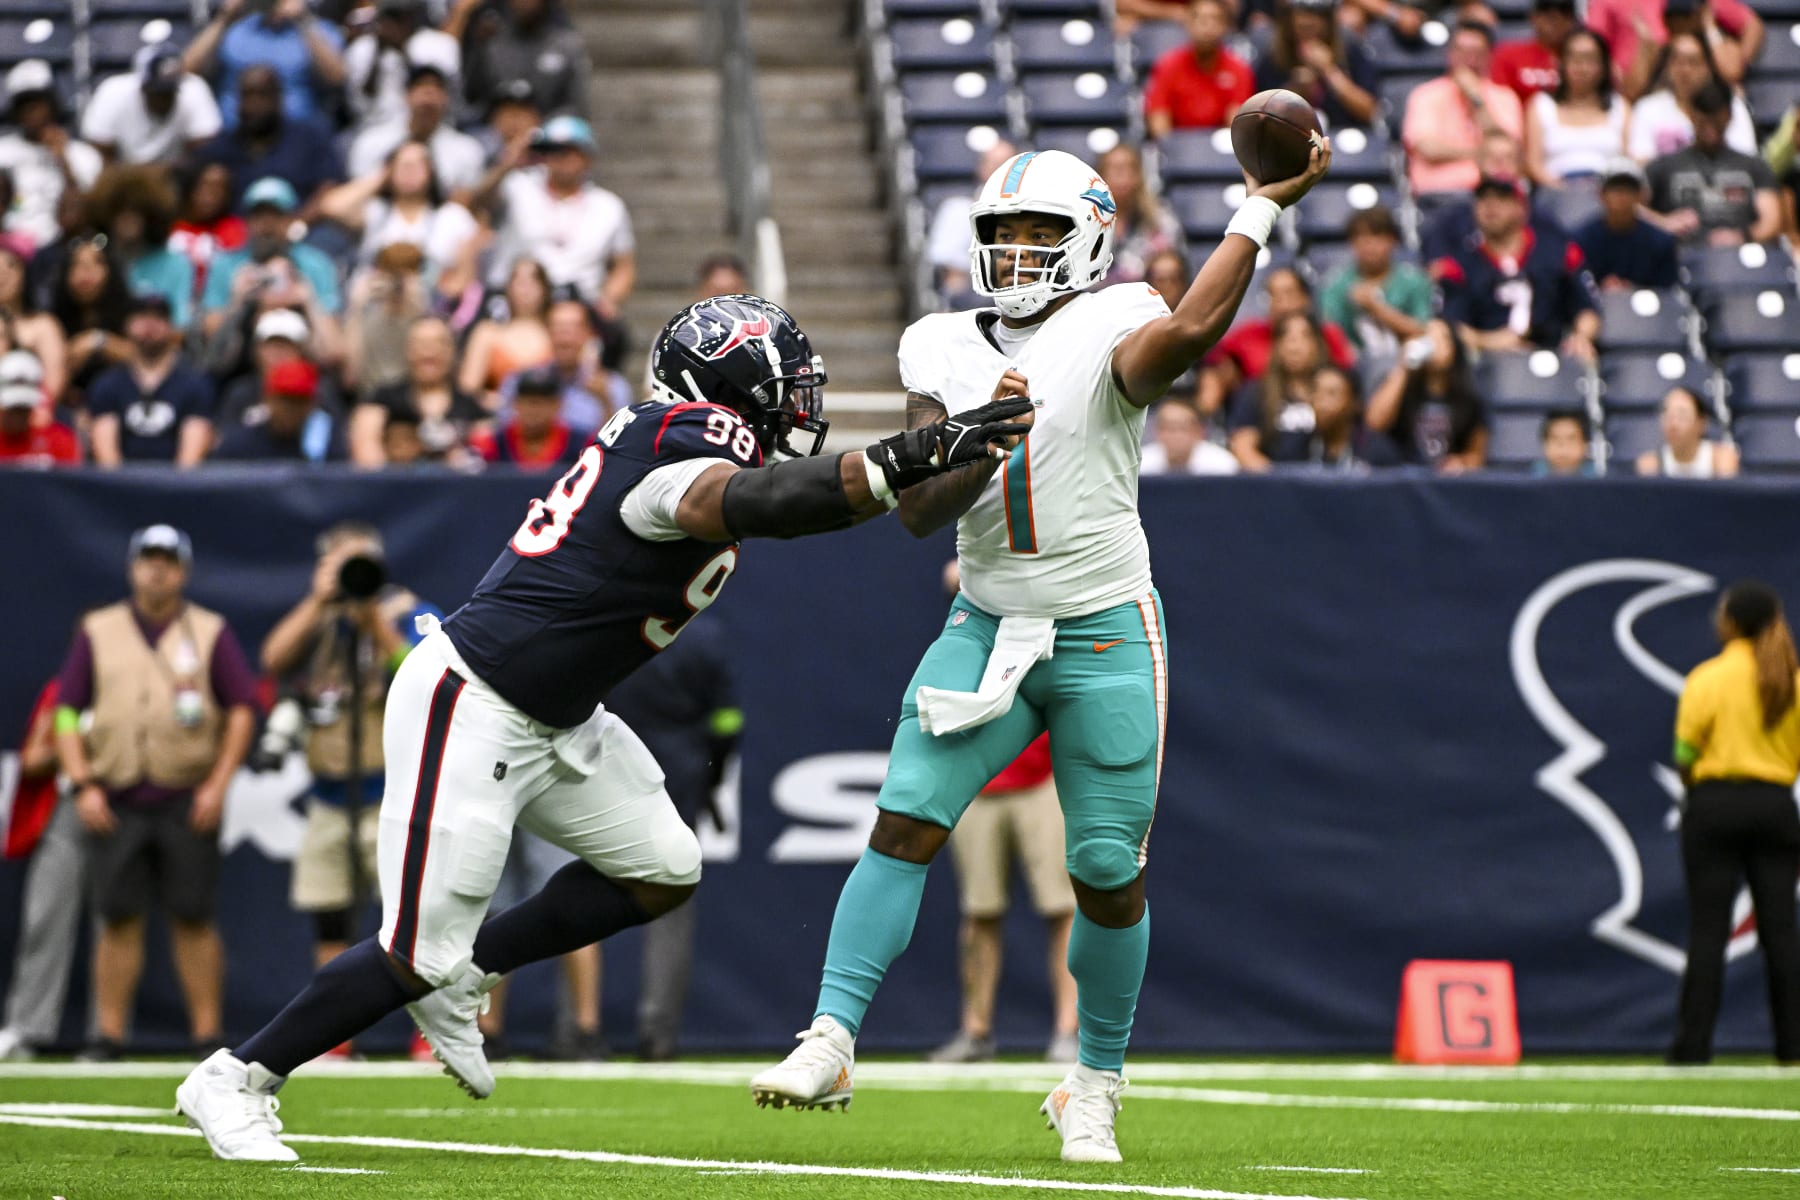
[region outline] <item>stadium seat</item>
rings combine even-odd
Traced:
[[[1003,127],[1009,123],[1006,88],[993,73],[977,71],[908,74],[899,81],[904,113],[908,121],[916,123],[957,123],[965,126],[981,124]]]
[[[1597,189],[1591,185],[1577,182],[1560,188],[1539,187],[1533,193],[1533,208],[1538,212],[1553,216],[1564,229],[1572,233],[1601,212],[1601,204]]]
[[[968,185],[973,178],[984,143],[990,146],[999,133],[992,126],[977,126],[970,129],[944,126],[927,126],[912,131],[908,139],[915,154],[915,170],[920,182],[954,180]]]
[[[1789,352],[1743,355],[1728,360],[1723,368],[1728,387],[1729,404],[1734,414],[1756,409],[1783,409],[1800,410],[1800,353]]]
[[[1800,345],[1800,302],[1792,292],[1769,289],[1754,293],[1744,292],[1721,295],[1706,310],[1706,343],[1718,356],[1726,356],[1736,352],[1790,350]]]
[[[68,64],[72,60],[74,45],[74,28],[68,20],[46,17],[14,18],[10,17],[0,19],[0,67],[29,59],[42,59],[55,66]]]
[[[1759,77],[1800,75],[1800,23],[1780,23],[1770,22],[1767,26],[1765,43],[1756,63],[1756,73]]]
[[[1332,136],[1332,161],[1330,171],[1332,179],[1344,181],[1392,182],[1395,177],[1395,142],[1385,130],[1377,127],[1369,129],[1345,128],[1335,131]]]
[[[1208,183],[1170,189],[1166,198],[1190,239],[1208,242],[1215,241],[1222,237],[1231,218],[1244,199],[1245,187],[1241,181],[1235,184]]]
[[[889,31],[895,67],[901,71],[982,69],[991,70],[994,64],[994,30],[990,26],[961,17],[944,20],[916,19],[893,22]]]
[[[1010,31],[1014,65],[1022,73],[1058,71],[1116,73],[1117,55],[1110,27],[1103,22],[1083,19],[1037,19],[1014,21]]]
[[[96,21],[89,25],[88,36],[91,69],[97,75],[106,75],[128,69],[136,53],[145,45],[171,41],[178,46],[184,46],[192,39],[192,24],[157,18],[147,22],[135,20]]]
[[[1800,470],[1800,412],[1790,411],[1784,412],[1762,411],[1739,415],[1733,422],[1732,434],[1746,469],[1791,472]]]
[[[944,200],[957,196],[967,199],[972,193],[973,184],[972,179],[962,181],[944,180],[924,185],[919,190],[919,200],[928,222],[932,219]]]
[[[1600,296],[1599,310],[1603,321],[1597,345],[1604,350],[1639,348],[1646,349],[1685,350],[1690,344],[1693,315],[1679,289],[1642,289],[1626,292],[1603,292]]]
[[[979,20],[982,15],[982,5],[980,0],[874,0],[875,7],[883,10],[888,21],[925,17],[949,18],[962,17],[972,21]]]
[[[1745,98],[1759,132],[1771,130],[1778,125],[1793,102],[1797,87],[1794,78],[1770,77],[1759,77],[1746,80],[1744,84]]]
[[[1153,20],[1141,22],[1132,32],[1130,42],[1133,65],[1139,76],[1147,76],[1154,63],[1169,51],[1187,45],[1190,37],[1180,21]]]
[[[1800,0],[1756,0],[1755,11],[1767,22],[1789,22],[1800,20]]]
[[[1398,138],[1405,112],[1408,97],[1422,83],[1437,76],[1433,74],[1384,75],[1377,89],[1377,94],[1386,117],[1386,125]]]
[[[1494,409],[1528,409],[1538,411],[1585,406],[1592,392],[1588,368],[1578,361],[1549,350],[1536,350],[1524,353],[1494,353],[1486,356],[1477,373],[1478,385],[1483,396]]]
[[[194,19],[194,5],[188,0],[87,0],[90,19],[104,19],[110,17],[135,17],[141,20],[159,17],[175,22],[188,23]],[[17,9],[18,0],[13,0],[8,5],[9,9]],[[68,1],[64,0],[62,10],[68,11]],[[210,11],[215,6],[208,4],[205,10]]]
[[[1447,31],[1440,22],[1431,22],[1438,27],[1427,37],[1411,40],[1400,38],[1388,24],[1378,24],[1363,37],[1363,48],[1373,67],[1383,77],[1394,74],[1421,75],[1440,75],[1446,68]]]
[[[1541,459],[1541,436],[1542,410],[1534,411],[1496,411],[1491,415],[1489,427],[1488,463],[1495,468],[1519,470]]]
[[[1024,78],[1021,84],[1030,120],[1035,124],[1107,126],[1124,126],[1130,123],[1132,107],[1131,88],[1113,75],[1088,72],[1076,75],[1034,75]]]
[[[1193,128],[1174,130],[1156,143],[1160,173],[1165,185],[1196,181],[1242,181],[1242,169],[1231,147],[1229,130],[1225,128],[1205,129]]]
[[[1394,189],[1367,182],[1343,183],[1324,181],[1314,186],[1303,202],[1293,210],[1294,228],[1303,240],[1326,239],[1342,236],[1347,223],[1355,213],[1384,205],[1394,212],[1399,206],[1399,195]]]
[[[1077,17],[1087,19],[1097,24],[1103,24],[1105,20],[1105,9],[1100,0],[997,0],[999,9],[1015,18],[1046,16],[1056,16],[1066,18]]]
[[[1341,267],[1353,261],[1351,248],[1347,242],[1315,242],[1307,245],[1299,260],[1302,272],[1310,278],[1316,287],[1320,287]]]
[[[1713,373],[1707,365],[1670,350],[1659,352],[1646,350],[1635,353],[1605,353],[1601,360],[1604,406],[1607,411],[1656,409],[1670,388],[1684,385],[1709,404],[1713,402],[1716,385]]]
[[[40,17],[67,17],[71,11],[71,0],[6,0],[2,6],[8,18]],[[162,0],[162,4],[177,3],[184,15],[189,11],[184,0]]]
[[[1659,450],[1663,443],[1659,414],[1654,412],[1636,412],[1626,415],[1609,417],[1604,424],[1604,435],[1606,442],[1608,474],[1635,474],[1635,459],[1644,452]]]
[[[1532,0],[1493,0],[1488,6],[1503,21],[1524,19],[1528,18],[1532,4]]]
[[[1109,126],[1088,127],[1072,126],[1052,127],[1036,130],[1028,140],[1029,147],[1039,150],[1059,150],[1071,154],[1097,168],[1099,157],[1126,139],[1124,130]]]
[[[1684,283],[1703,309],[1717,296],[1736,291],[1793,290],[1794,272],[1791,258],[1779,244],[1754,243],[1736,247],[1684,247],[1680,253],[1680,268]]]

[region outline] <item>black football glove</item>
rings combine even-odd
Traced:
[[[1028,397],[1010,397],[889,437],[868,448],[867,452],[880,467],[889,486],[897,492],[945,472],[1003,454],[994,444],[1008,437],[1027,434],[1031,426],[1011,420],[1032,411],[1035,403]]]

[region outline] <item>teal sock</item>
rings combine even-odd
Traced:
[[[1074,914],[1066,962],[1078,987],[1079,1064],[1097,1070],[1122,1071],[1146,964],[1150,927],[1148,907],[1138,924],[1124,929],[1103,928],[1078,911]]]
[[[903,861],[866,848],[842,889],[833,919],[815,1017],[829,1014],[853,1036],[857,1035],[867,1009],[890,964],[904,951],[910,940],[922,898],[927,866]]]

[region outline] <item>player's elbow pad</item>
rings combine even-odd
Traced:
[[[734,539],[750,537],[790,538],[850,527],[855,514],[842,484],[839,455],[786,460],[769,466],[736,471],[726,482],[721,500],[721,518]]]

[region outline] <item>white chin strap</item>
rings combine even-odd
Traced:
[[[1028,294],[999,296],[992,297],[995,307],[1005,316],[1015,318],[1024,318],[1033,316],[1041,312],[1055,297],[1057,293],[1046,290],[1036,290]]]

